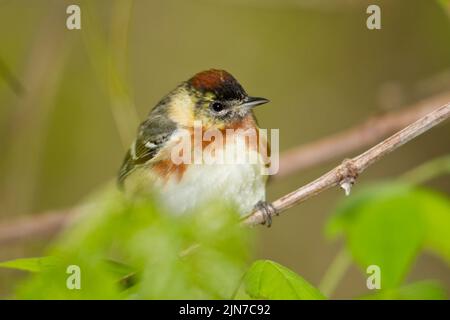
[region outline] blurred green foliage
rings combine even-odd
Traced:
[[[444,288],[439,284],[433,281],[421,281],[412,284],[406,285],[402,287],[391,289],[383,290],[375,294],[363,297],[363,299],[393,300],[443,300],[447,299],[447,295]]]
[[[169,299],[191,298],[220,299],[230,298],[238,284],[250,257],[251,239],[251,230],[239,227],[238,217],[232,209],[220,204],[216,204],[200,209],[194,214],[176,218],[156,207],[153,201],[142,199],[130,202],[117,193],[107,195],[85,210],[84,215],[59,241],[50,251],[49,256],[58,257],[58,262],[26,281],[18,289],[17,298],[55,298],[84,299],[95,298],[106,299],[110,298]],[[81,271],[81,290],[67,290],[66,283],[68,276],[66,270],[69,265],[78,265]],[[16,262],[20,269],[36,260]]]
[[[299,275],[278,263],[268,260],[257,260],[248,268],[253,246],[252,229],[240,227],[239,218],[232,208],[218,202],[199,209],[194,213],[180,217],[169,214],[160,208],[150,199],[127,200],[117,191],[110,189],[105,193],[96,197],[83,210],[82,215],[50,251],[47,258],[21,259],[0,263],[0,267],[39,272],[19,286],[16,294],[17,298],[37,299],[41,298],[72,299],[241,299],[325,299],[324,295]],[[425,281],[404,285],[405,278],[422,249],[430,250],[449,263],[450,241],[446,234],[450,228],[450,201],[447,197],[430,190],[392,181],[372,185],[361,189],[339,205],[327,224],[326,233],[329,237],[345,236],[345,243],[355,262],[365,271],[369,265],[377,265],[381,271],[381,290],[363,299],[441,299],[446,297],[445,290],[436,282]],[[81,290],[69,290],[66,284],[68,277],[67,268],[72,265],[81,267]]]
[[[341,203],[329,221],[326,228],[326,234],[331,237],[345,235],[346,244],[355,261],[365,272],[369,265],[378,265],[381,270],[381,289],[398,289],[404,280],[422,249],[430,250],[449,263],[450,245],[450,239],[447,234],[450,229],[450,202],[448,197],[430,190],[390,181],[390,182],[375,184],[360,190]],[[415,289],[416,295],[420,289]],[[389,294],[379,296],[389,297]]]

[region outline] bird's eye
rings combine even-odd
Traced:
[[[219,112],[223,110],[224,109],[224,105],[222,103],[215,101],[217,102],[212,102],[211,107],[212,110],[216,112]]]

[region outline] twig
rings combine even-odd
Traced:
[[[374,144],[410,124],[434,110],[437,106],[442,105],[450,101],[450,90],[419,102],[409,107],[372,118],[359,125],[338,133],[289,150],[280,157],[280,161],[279,172],[274,177],[275,180],[292,174],[292,173],[319,165],[336,158],[340,157],[344,157],[351,152]]]
[[[277,215],[278,214],[304,201],[309,198],[339,184],[348,194],[357,177],[369,166],[391,152],[450,117],[450,102],[443,106],[428,114],[360,155],[352,159],[344,160],[342,164],[310,183],[280,198],[272,203]],[[265,222],[265,215],[260,209],[248,216],[243,220],[243,224],[250,225],[257,225]],[[275,211],[269,214],[274,215]]]
[[[57,233],[59,231],[70,221],[77,212],[77,208],[72,208],[70,209],[39,214],[31,217],[27,216],[17,219],[11,223],[7,223],[0,225],[0,245],[10,244],[27,239],[35,239],[41,237],[43,238]]]

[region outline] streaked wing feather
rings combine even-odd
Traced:
[[[119,173],[118,178],[119,185],[122,186],[125,179],[136,167],[147,163],[156,156],[161,148],[170,138],[173,133],[176,129],[176,124],[164,115],[153,115],[140,125],[138,135],[126,155]]]

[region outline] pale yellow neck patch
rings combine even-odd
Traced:
[[[195,107],[196,103],[195,98],[190,95],[184,88],[180,88],[180,90],[174,94],[168,110],[169,116],[171,120],[172,120],[181,126],[188,127],[193,127],[195,119],[194,114]]]

